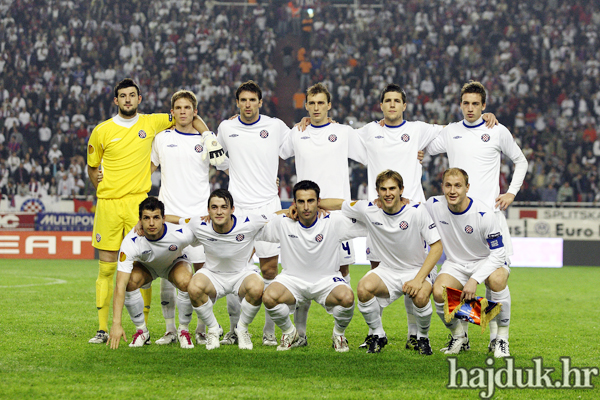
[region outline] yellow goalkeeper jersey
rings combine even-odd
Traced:
[[[151,166],[150,159],[153,139],[156,134],[172,126],[172,116],[168,114],[139,114],[133,119],[124,119],[118,115],[96,126],[91,135],[88,144],[87,164],[93,168],[102,166],[103,180],[99,183],[96,197],[106,199],[118,199],[130,194],[148,193],[151,188]]]

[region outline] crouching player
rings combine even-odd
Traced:
[[[496,319],[498,323],[498,334],[494,348],[494,357],[509,357],[508,333],[510,319],[511,299],[507,282],[510,270],[505,261],[505,250],[500,226],[494,215],[494,211],[478,200],[466,196],[469,189],[468,174],[463,170],[456,167],[444,171],[442,187],[444,196],[435,196],[428,199],[426,206],[438,228],[443,241],[447,257],[434,284],[433,291],[437,313],[451,333],[450,339],[443,351],[447,354],[458,354],[468,339],[460,322],[455,318],[449,323],[445,323],[444,310],[443,287],[450,287],[463,290],[462,297],[466,300],[475,300],[477,285],[485,281],[491,292],[491,301],[502,303],[502,308]]]
[[[280,242],[282,271],[268,287],[263,295],[263,300],[267,312],[275,323],[282,331],[281,343],[276,350],[288,350],[298,342],[299,335],[289,316],[291,306],[315,300],[333,315],[335,323],[332,336],[333,348],[339,352],[349,351],[345,330],[352,318],[354,310],[354,294],[339,271],[339,249],[341,242],[367,234],[364,225],[338,214],[332,214],[318,219],[319,186],[311,181],[304,180],[297,183],[293,189],[294,203],[297,209],[298,221],[285,217],[273,218],[263,229],[260,240],[272,242]]]
[[[369,201],[352,202],[335,199],[323,199],[321,206],[326,209],[341,209],[344,216],[363,222],[366,226],[371,245],[381,260],[381,264],[367,273],[359,282],[357,287],[358,307],[370,329],[365,342],[369,344],[367,353],[378,353],[387,343],[387,337],[382,325],[380,307],[386,307],[405,294],[412,299],[412,312],[415,316],[417,325],[417,348],[422,355],[432,355],[428,336],[432,311],[430,299],[432,288],[430,274],[442,254],[443,249],[439,234],[431,218],[423,206],[402,197],[404,188],[402,176],[397,171],[387,170],[380,173],[376,179],[376,185],[380,207]],[[426,253],[424,243],[431,247],[429,254]]]
[[[177,338],[182,348],[193,348],[188,326],[191,320],[192,306],[187,292],[189,283],[193,274],[193,268],[191,263],[181,251],[186,247],[197,242],[190,229],[165,222],[163,202],[154,197],[148,197],[139,204],[139,217],[144,236],[138,236],[134,228],[127,235],[121,244],[117,269],[117,276],[113,302],[113,321],[108,343],[112,349],[117,349],[122,338],[128,342],[122,326],[122,310],[125,305],[136,328],[129,347],[141,347],[150,343],[150,335],[144,320],[144,302],[139,289],[149,284],[158,277],[169,280],[179,291],[177,298],[177,305],[179,309],[179,327],[177,331]]]
[[[204,247],[206,256],[205,265],[193,277],[189,285],[189,293],[191,301],[199,319],[203,321],[207,327],[206,349],[210,350],[220,347],[219,337],[223,331],[213,313],[213,305],[216,300],[229,294],[233,294],[241,298],[241,314],[234,331],[237,336],[239,349],[251,350],[253,346],[248,329],[249,324],[253,321],[260,308],[264,286],[263,280],[256,270],[248,266],[253,250],[255,237],[260,230],[269,220],[267,216],[251,214],[234,216],[234,202],[230,192],[224,189],[217,189],[210,194],[208,201],[208,210],[210,222],[204,222],[200,216],[179,221],[184,227],[188,227]]]

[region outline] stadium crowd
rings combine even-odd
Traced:
[[[470,79],[480,80],[488,90],[487,109],[510,129],[530,162],[529,172],[517,201],[600,201],[600,140],[596,132],[600,115],[600,46],[599,41],[600,7],[592,1],[570,2],[519,2],[515,0],[406,2],[375,7],[337,7],[324,1],[312,9],[313,14],[292,2],[271,0],[255,7],[216,6],[210,1],[132,1],[125,3],[108,0],[88,2],[63,1],[3,0],[0,6],[0,189],[5,196],[45,193],[61,196],[95,194],[85,174],[86,143],[94,125],[113,116],[112,86],[128,75],[142,85],[142,112],[168,112],[170,95],[182,87],[196,92],[200,105],[199,112],[211,129],[236,112],[232,89],[249,78],[258,82],[263,90],[262,114],[280,116],[298,88],[322,81],[333,94],[332,118],[356,127],[382,118],[378,98],[380,90],[389,82],[401,84],[408,96],[407,119],[444,124],[462,119],[458,103],[459,87]],[[444,156],[425,157],[423,181],[427,195],[438,194],[441,173],[448,165]],[[285,100],[274,94],[281,77],[297,63],[298,85],[285,88]],[[352,175],[352,197],[362,196],[367,171],[355,164]],[[286,189],[295,182],[293,164],[281,163],[282,199],[289,195]],[[301,35],[292,55],[277,52],[277,43],[288,35]],[[502,192],[506,190],[512,168],[509,159],[502,169]],[[227,176],[216,172],[212,187],[226,186]]]

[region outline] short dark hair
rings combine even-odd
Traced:
[[[258,84],[251,80],[250,80],[246,82],[245,82],[240,85],[236,91],[236,100],[239,100],[239,97],[242,91],[248,91],[257,94],[259,102],[261,99],[262,101],[262,91],[259,86]]]
[[[295,201],[296,199],[296,195],[297,191],[302,190],[311,190],[315,191],[318,200],[320,195],[320,190],[319,186],[315,182],[308,180],[302,180],[295,184],[293,188],[293,196]]]
[[[143,212],[145,210],[151,211],[160,210],[160,215],[164,218],[164,205],[162,201],[155,197],[151,196],[145,199],[140,203],[139,208],[139,218],[141,221]]]
[[[114,98],[118,97],[118,90],[123,89],[131,87],[135,87],[139,96],[141,93],[139,86],[130,78],[125,78],[117,84],[114,88]]]
[[[378,174],[376,178],[376,189],[378,190],[381,185],[382,185],[385,180],[391,179],[395,180],[397,184],[399,189],[403,189],[403,180],[402,176],[398,172],[388,169]]]
[[[228,204],[230,208],[234,208],[234,201],[232,196],[230,192],[226,189],[215,189],[210,195],[208,199],[208,206],[210,209],[210,203],[212,198],[219,198],[224,199],[227,204]]]
[[[393,83],[392,84],[388,84],[382,91],[380,95],[380,103],[383,103],[384,99],[386,93],[391,92],[397,92],[401,94],[403,103],[406,103],[406,95],[405,91],[398,85]]]
[[[480,82],[471,80],[467,83],[463,85],[460,95],[460,102],[462,102],[463,95],[469,93],[480,94],[482,103],[482,105],[486,105],[486,91],[484,86]]]

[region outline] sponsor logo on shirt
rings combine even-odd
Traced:
[[[217,241],[217,239],[211,238],[206,239],[209,241]]]
[[[462,136],[454,136],[453,139],[458,139],[462,138]]]
[[[142,139],[146,138],[147,135],[145,131],[144,130],[140,130],[138,133],[138,136]]]
[[[166,146],[172,148],[173,147],[177,147],[177,145],[175,144],[170,144]]]
[[[295,239],[299,238],[298,237],[298,236],[291,234],[289,234],[288,237]]]
[[[322,234],[318,234],[315,238],[316,242],[320,243],[321,242],[322,242],[324,238]]]
[[[169,251],[176,251],[178,249],[177,245],[173,244],[169,246]]]
[[[260,137],[262,138],[266,138],[270,135],[269,134],[267,130],[261,130],[260,133]]]
[[[410,140],[410,136],[408,134],[404,134],[401,136],[401,140],[404,142],[408,142]]]
[[[468,225],[464,228],[467,234],[472,234],[474,230],[472,226]]]
[[[242,234],[238,234],[236,237],[236,241],[240,242],[243,241],[245,236]]]
[[[436,227],[435,223],[434,223],[430,225],[429,225],[428,229],[432,229]]]
[[[445,221],[444,222],[443,220],[439,222],[442,224],[449,225],[449,223]]]
[[[261,215],[263,219],[269,219],[263,214]]]
[[[376,222],[372,222],[373,225],[380,226],[384,224],[374,221]]]
[[[328,139],[331,142],[336,142],[337,140],[337,136],[335,134],[331,134]]]
[[[142,252],[142,255],[146,255],[152,253],[152,251],[150,250],[146,250]]]
[[[404,221],[400,222],[399,226],[401,230],[406,230],[409,226],[408,222],[407,221]]]
[[[231,134],[227,137],[237,137],[240,135],[236,134]]]
[[[195,149],[194,147],[195,152],[200,153],[203,151],[203,147],[199,144],[195,145]]]
[[[303,140],[311,138],[308,136],[303,136],[299,138],[302,139],[303,139]]]
[[[484,142],[489,142],[490,138],[490,135],[486,133],[481,136],[481,140]]]
[[[382,139],[385,137],[380,135],[379,135],[374,137],[376,139]]]

